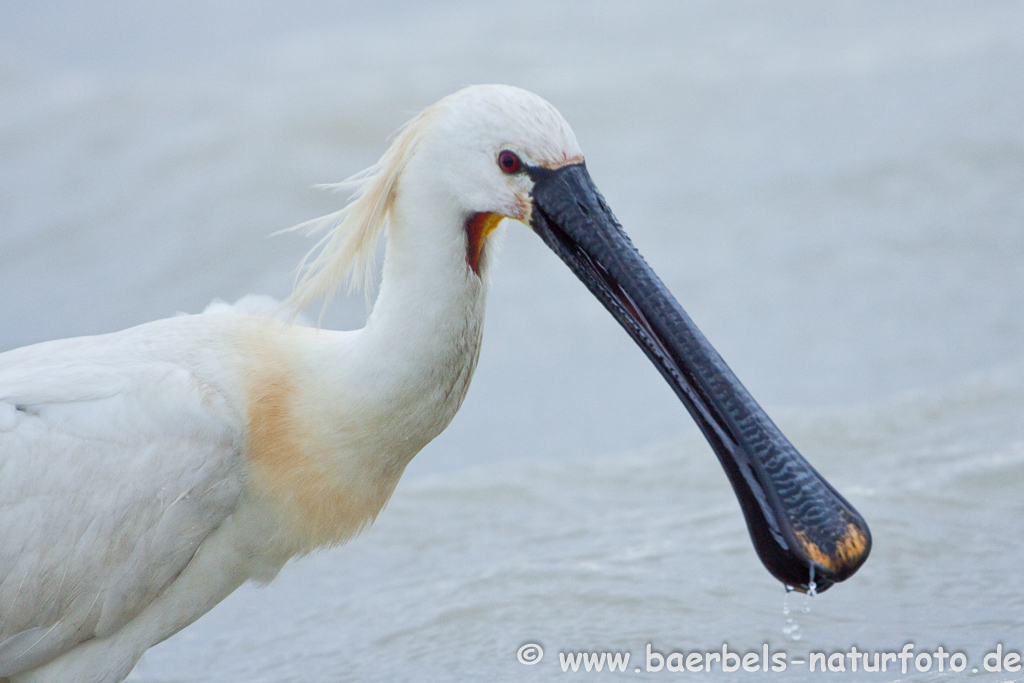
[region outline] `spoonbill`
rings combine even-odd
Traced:
[[[373,521],[385,505],[410,459],[449,424],[465,397],[479,354],[493,245],[505,218],[527,225],[558,255],[622,325],[667,380],[710,442],[735,490],[756,550],[769,572],[792,588],[821,590],[852,575],[868,556],[871,535],[861,516],[794,449],[731,372],[634,248],[592,181],[573,132],[556,109],[538,96],[515,87],[490,85],[465,88],[429,107],[404,126],[376,165],[346,182],[353,198],[338,212],[307,225],[323,234],[285,307],[296,311],[367,275],[380,233],[388,232],[382,284],[364,329],[332,332],[281,318],[274,305],[252,297],[105,335],[51,341],[0,353],[0,681],[123,681],[146,649],[190,624],[247,580],[270,581],[290,558],[347,541]]]

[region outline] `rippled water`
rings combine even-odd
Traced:
[[[731,3],[521,3],[513,7],[393,3],[360,9],[324,4],[146,3],[124,9],[97,2],[0,7],[0,350],[57,336],[103,332],[254,291],[283,297],[307,243],[294,236],[265,240],[270,232],[336,208],[337,198],[309,188],[347,176],[375,160],[389,133],[420,107],[469,82],[509,82],[535,90],[559,107],[576,130],[593,176],[641,250],[727,360],[799,448],[862,512],[875,534],[873,556],[854,578],[813,599],[809,614],[792,609],[801,639],[787,638],[782,589],[758,564],[725,477],[673,395],[610,317],[528,230],[510,226],[494,285],[483,356],[467,402],[451,428],[418,456],[377,525],[346,547],[291,563],[268,588],[246,586],[193,626],[149,652],[132,681],[511,681],[558,678],[558,652],[627,651],[642,669],[647,643],[661,653],[716,650],[786,652],[791,661],[813,652],[897,652],[910,641],[921,651],[964,651],[968,675],[996,645],[1024,652],[1024,509],[1024,9],[1016,3],[849,5]],[[330,325],[358,326],[364,313],[358,297],[331,311]],[[947,680],[937,672],[918,673],[858,674],[874,680]],[[515,659],[525,643],[542,644],[546,656],[529,668]],[[779,680],[822,677],[792,664]],[[662,671],[645,676],[736,677]]]

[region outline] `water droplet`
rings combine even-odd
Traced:
[[[814,580],[814,573],[815,569],[813,563],[810,567],[808,586],[803,605],[801,611],[806,614],[810,612],[810,599],[816,596],[816,583]]]
[[[790,600],[790,593],[794,591],[791,587],[787,586],[787,590],[783,602],[783,614],[786,618],[785,623],[782,630],[785,637],[793,641],[799,641],[802,637],[799,625],[791,615]]]
[[[804,604],[800,606],[800,610],[806,614],[811,614],[811,600],[814,596],[814,584],[811,584],[808,588],[807,593],[804,593]]]
[[[785,624],[783,628],[783,634],[789,639],[793,641],[798,641],[802,639],[802,635],[800,632],[800,626],[792,615],[793,611],[790,604],[790,594],[797,590],[792,586],[783,584],[786,590],[783,602],[783,614],[786,618]],[[815,568],[813,564],[809,568],[809,578],[806,591],[800,591],[804,593],[800,599],[801,603],[799,611],[804,614],[809,614],[811,610],[811,604],[810,599],[816,596],[816,583],[814,579]]]

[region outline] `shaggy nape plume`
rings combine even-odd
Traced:
[[[421,131],[433,111],[432,106],[400,129],[390,147],[374,165],[339,183],[321,186],[350,194],[349,202],[339,211],[305,222],[280,232],[301,231],[310,236],[323,235],[302,261],[293,291],[284,304],[293,311],[301,311],[323,296],[320,320],[334,295],[339,282],[345,281],[349,292],[363,287],[369,305],[376,276],[376,244],[386,226],[403,170],[413,152]]]

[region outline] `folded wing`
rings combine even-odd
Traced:
[[[39,666],[86,639],[111,635],[132,619],[175,580],[206,537],[233,511],[241,491],[239,448],[241,429],[225,398],[190,371],[174,363],[145,360],[99,338],[82,338],[48,343],[0,354],[0,677]]]

